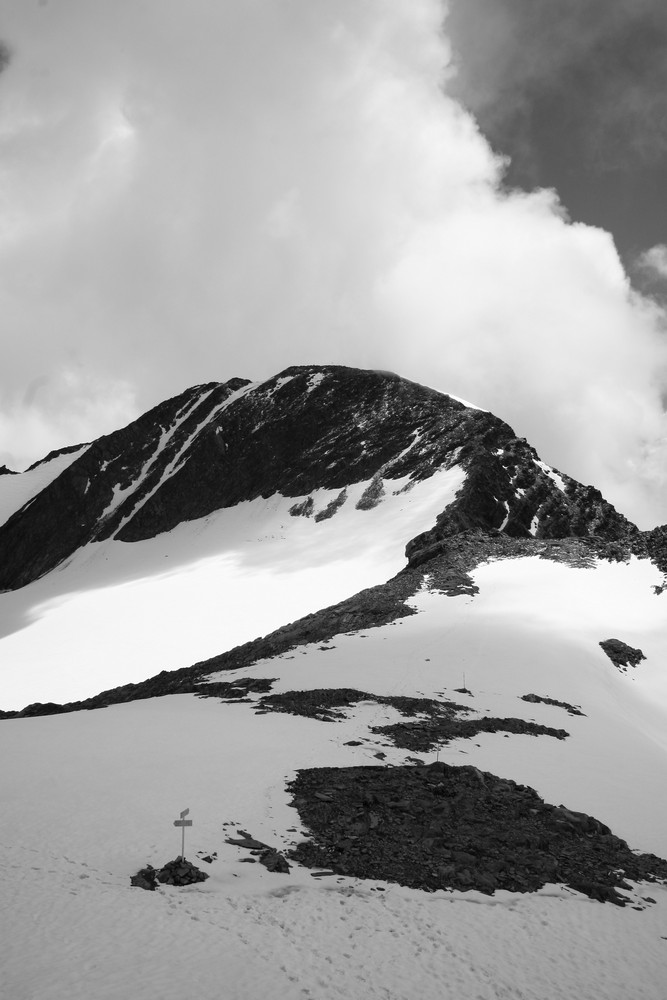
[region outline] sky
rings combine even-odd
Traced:
[[[336,4],[297,0],[4,0],[0,28],[0,313],[3,319],[0,376],[0,463],[19,470],[53,448],[95,438],[193,384],[239,377],[263,379],[292,364],[337,364],[386,369],[473,401],[506,420],[552,465],[595,487],[643,528],[667,521],[667,347],[665,339],[667,291],[667,68],[667,15],[658,0],[559,0],[393,0],[337,0]]]

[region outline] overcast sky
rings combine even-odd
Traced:
[[[664,304],[667,283],[667,7],[660,0],[368,0],[3,0],[0,32],[0,315],[3,319],[0,382],[0,462],[19,469],[51,449],[106,433],[191,384],[240,376],[260,380],[291,364],[334,363],[389,369],[490,408],[532,442],[546,461],[589,483],[644,527],[667,521],[667,348]]]

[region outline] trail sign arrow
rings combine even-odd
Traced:
[[[193,825],[193,821],[184,818],[189,814],[189,807],[180,813],[180,819],[173,821],[174,826],[182,828],[182,843],[181,858],[185,861],[184,846],[185,827],[191,826]]]

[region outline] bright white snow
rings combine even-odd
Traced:
[[[355,509],[368,481],[349,488],[346,503],[328,520],[291,516],[288,509],[305,498],[275,497],[248,502],[178,526],[173,531],[142,542],[128,543],[113,540],[87,545],[56,571],[18,591],[0,594],[0,709],[17,709],[35,701],[65,701],[83,698],[118,684],[141,680],[165,669],[174,669],[217,654],[387,579],[405,566],[405,541],[430,528],[463,483],[464,473],[457,467],[437,474],[401,493],[408,480],[386,480],[383,501],[371,511]],[[316,514],[340,493],[338,489],[313,492]]]
[[[534,463],[553,481],[559,490],[565,493],[566,491],[566,485],[562,477],[553,469],[545,463],[540,460],[534,460]]]
[[[251,706],[180,695],[78,714],[0,723],[1,772],[0,938],[5,942],[1,987],[11,1000],[178,1000],[183,997],[294,1000],[502,1000],[663,1000],[667,947],[667,889],[651,884],[634,892],[657,900],[641,912],[597,903],[556,885],[535,894],[423,893],[377,882],[339,877],[316,879],[300,867],[283,876],[240,861],[247,853],[223,841],[240,828],[281,849],[300,837],[301,826],[284,787],[298,767],[379,763],[373,755],[381,745],[391,765],[408,757],[367,730],[395,716],[371,701],[350,710],[341,724],[283,715],[255,715]],[[659,574],[645,561],[577,569],[535,558],[487,564],[474,573],[480,594],[451,598],[424,590],[413,599],[419,614],[380,628],[332,638],[326,651],[313,644],[224,677],[278,676],[276,688],[352,686],[371,692],[467,697],[454,692],[465,674],[470,706],[486,714],[520,716],[569,730],[569,739],[491,734],[453,743],[439,753],[449,763],[468,763],[532,785],[548,800],[593,813],[636,847],[665,853],[667,810],[662,793],[667,758],[664,599],[651,593]],[[147,863],[159,866],[180,852],[180,834],[172,822],[186,806],[195,825],[186,834],[186,854],[218,852],[207,882],[184,889],[164,886],[152,894],[129,886],[129,875]],[[648,660],[629,675],[620,675],[596,644],[612,634],[643,648]],[[560,708],[519,700],[528,691],[581,705],[586,717],[572,717]]]
[[[481,407],[462,398],[463,397],[456,396],[450,393],[444,393],[451,398],[461,403],[468,408],[481,411],[482,412],[488,412]]]

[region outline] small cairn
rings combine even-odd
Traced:
[[[172,885],[182,886],[204,881],[209,877],[208,874],[200,870],[191,862],[179,856],[162,867],[157,873],[157,880],[161,883]]]
[[[149,865],[131,877],[131,885],[148,890],[155,890],[158,883],[179,886],[185,886],[206,880],[210,876],[199,869],[191,862],[180,856],[166,864],[159,871]]]

